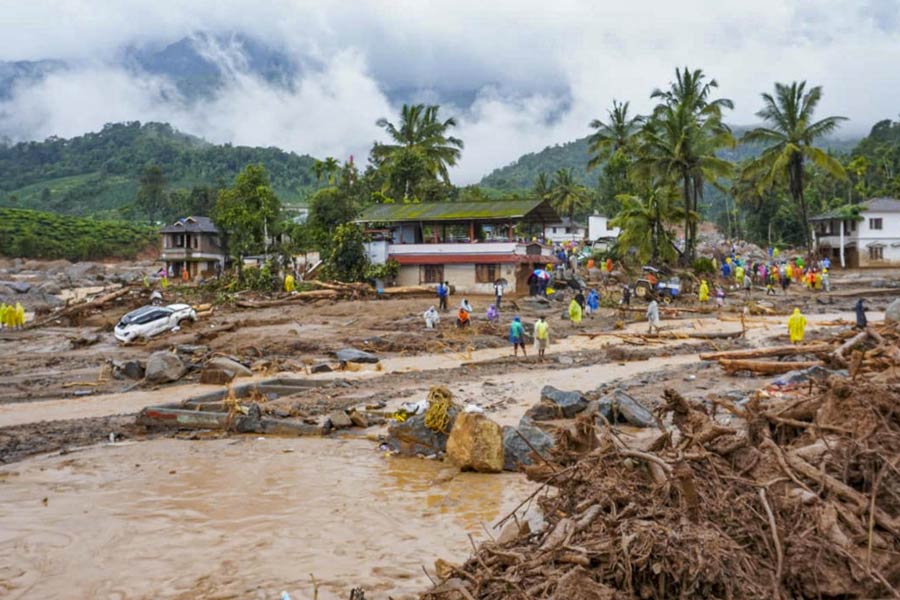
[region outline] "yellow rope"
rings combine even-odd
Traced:
[[[451,392],[444,386],[434,386],[429,390],[428,399],[430,404],[425,414],[424,423],[427,428],[433,431],[449,434],[449,429],[451,418],[449,413],[450,409],[453,405]]]

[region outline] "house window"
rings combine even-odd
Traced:
[[[444,265],[424,265],[422,268],[422,283],[442,283],[444,279]]]
[[[492,283],[500,278],[500,265],[496,264],[475,264],[475,277],[476,283]]]
[[[869,218],[869,230],[883,230],[883,223],[882,218]]]
[[[869,250],[869,260],[883,260],[883,247],[879,246],[877,247],[871,247],[867,250]]]
[[[856,231],[856,221],[851,221],[850,224],[850,231]]]

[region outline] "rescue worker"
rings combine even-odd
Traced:
[[[7,304],[3,303],[0,303],[0,330],[6,327]]]
[[[25,315],[25,311],[22,305],[18,301],[15,306],[14,323],[16,328],[21,330],[24,326],[26,321]]]
[[[575,325],[579,325],[582,320],[582,314],[583,316],[582,308],[578,301],[574,297],[569,305],[568,312],[569,317],[571,322]]]
[[[704,278],[701,282],[698,292],[698,298],[700,303],[704,303],[708,302],[709,298],[709,287],[708,283]]]
[[[549,343],[549,326],[544,317],[540,316],[534,326],[534,334],[535,342],[538,352],[538,361],[543,362],[546,348]]]
[[[861,329],[866,329],[867,325],[867,318],[865,312],[864,299],[860,298],[857,302],[855,306],[856,320],[856,328]]]
[[[291,274],[285,275],[284,284],[284,291],[288,293],[292,293],[295,289],[295,277]]]
[[[440,320],[440,316],[433,305],[423,313],[423,317],[425,321],[426,329],[434,329]]]
[[[524,329],[519,316],[515,316],[510,326],[509,341],[514,345],[514,356],[517,356],[518,348],[521,347],[523,352],[523,356],[527,357],[527,354],[524,342]]]
[[[788,329],[791,343],[798,344],[803,342],[805,328],[807,321],[804,315],[802,315],[799,308],[795,308],[791,316],[788,321]]]
[[[658,302],[654,299],[649,303],[646,314],[648,322],[648,334],[653,333],[654,328],[658,334],[660,330],[660,319]]]

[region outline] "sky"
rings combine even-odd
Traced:
[[[734,100],[735,110],[725,118],[733,124],[755,124],[761,93],[771,90],[775,81],[806,80],[825,89],[819,115],[849,116],[843,134],[865,134],[878,119],[897,118],[900,108],[900,0],[679,0],[608,2],[585,0],[452,0],[345,0],[341,2],[294,0],[0,0],[0,61],[60,59],[73,65],[69,70],[14,88],[12,98],[0,102],[0,135],[16,140],[75,135],[100,129],[104,123],[124,120],[163,121],[213,142],[273,146],[317,156],[365,157],[374,141],[384,139],[375,120],[398,114],[397,91],[425,102],[442,102],[442,113],[459,121],[455,134],[466,142],[462,160],[451,175],[456,183],[467,184],[527,153],[590,134],[589,121],[604,117],[613,99],[630,101],[634,111],[647,112],[653,88],[668,86],[677,65],[701,68],[718,82],[720,95]],[[226,84],[216,96],[197,103],[185,102],[166,78],[137,73],[121,64],[127,47],[160,47],[197,32],[238,32],[262,40],[305,65],[290,91],[269,84],[244,69],[232,48],[216,46],[207,50],[227,70]]]

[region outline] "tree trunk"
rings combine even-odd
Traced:
[[[683,177],[683,200],[685,212],[685,225],[684,229],[685,243],[685,250],[684,255],[689,262],[693,253],[692,242],[690,235],[691,217],[691,185],[690,178],[686,173]]]

